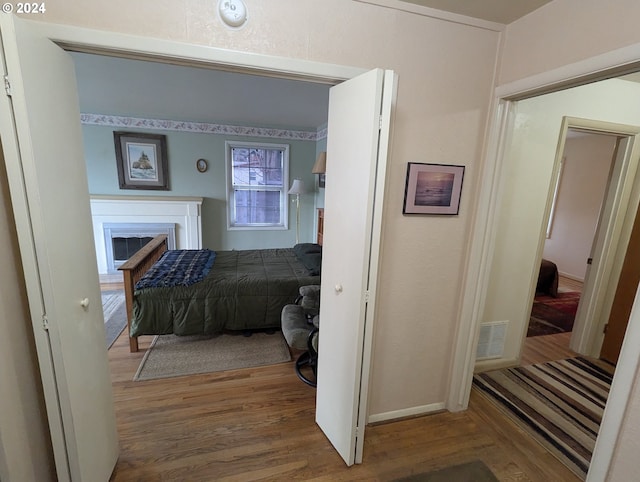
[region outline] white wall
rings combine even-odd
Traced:
[[[568,137],[565,144],[563,165],[553,218],[552,230],[549,238],[545,241],[543,257],[556,263],[560,273],[579,280],[583,280],[586,272],[586,262],[590,255],[600,210],[604,197],[616,142],[615,136],[584,134],[576,137]]]
[[[215,14],[216,2],[176,2],[172,0],[138,0],[135,5],[119,0],[114,3],[88,0],[80,6],[74,2],[63,3],[47,10],[40,20],[252,52],[366,68],[380,67],[396,70],[399,83],[386,195],[389,204],[384,208],[383,253],[370,399],[370,413],[397,416],[403,410],[443,402],[446,394],[450,361],[450,348],[455,330],[461,280],[479,162],[481,158],[485,123],[492,86],[498,39],[496,32],[357,2],[341,0],[314,1],[310,0],[246,0],[250,21],[240,30],[226,29]],[[402,209],[407,162],[429,162],[467,165],[459,216],[402,216]],[[420,383],[406,383],[406,374],[420,372]]]
[[[640,381],[636,373],[636,379],[631,392],[630,401],[621,424],[621,428],[610,470],[607,480],[609,482],[625,482],[638,479],[638,455],[640,452]]]
[[[545,210],[552,193],[551,179],[563,116],[593,119],[624,124],[640,125],[640,110],[629,109],[629,105],[640,102],[640,84],[614,79],[550,94],[518,102],[511,145],[505,151],[506,174],[504,180],[504,190],[499,212],[499,223],[485,309],[482,321],[510,321],[503,360],[495,360],[490,364],[497,364],[517,358],[528,322],[532,296],[539,267],[535,265],[537,251],[543,239],[546,226]]]
[[[640,3],[636,0],[553,0],[553,1],[508,26],[505,32],[505,40],[498,84],[503,84],[541,73],[640,42],[636,19],[640,18]]]

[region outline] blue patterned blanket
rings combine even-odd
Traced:
[[[165,252],[160,258],[135,285],[136,290],[147,288],[182,286],[189,286],[202,280],[209,272],[215,261],[216,252],[206,249],[204,250],[170,250]]]

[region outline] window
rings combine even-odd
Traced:
[[[289,145],[273,144],[243,143],[226,141],[226,148],[228,219],[228,229],[286,229],[288,216],[286,187],[288,183],[288,163]]]

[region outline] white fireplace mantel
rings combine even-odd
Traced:
[[[108,273],[106,248],[104,234],[104,224],[124,223],[129,224],[151,223],[155,224],[164,223],[171,223],[175,225],[176,249],[202,249],[201,208],[203,198],[197,197],[141,196],[99,196],[95,195],[90,197],[94,236],[98,267],[98,271],[102,278]]]

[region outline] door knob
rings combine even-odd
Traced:
[[[81,305],[83,309],[87,309],[90,303],[89,299],[87,298],[85,298],[80,301],[80,305]]]
[[[336,284],[335,286],[335,290],[338,294],[339,293],[343,291],[343,286],[340,284]]]

